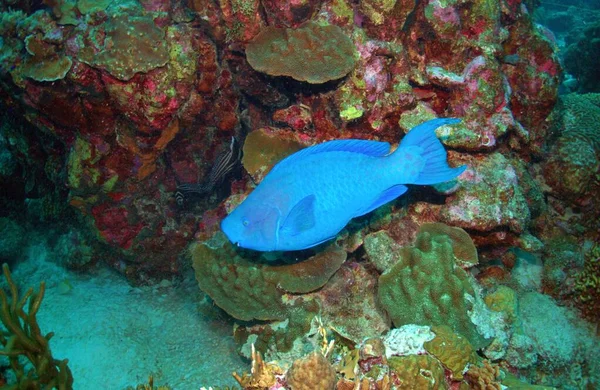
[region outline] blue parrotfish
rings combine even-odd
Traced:
[[[259,251],[289,251],[306,249],[335,238],[351,219],[364,215],[407,192],[407,184],[427,185],[445,182],[453,179],[465,171],[466,166],[452,168],[448,165],[446,151],[434,132],[439,126],[459,123],[459,119],[447,118],[430,120],[415,127],[405,135],[397,149],[390,154],[390,144],[386,142],[353,139],[330,141],[306,148],[287,157],[275,165],[258,186],[221,223],[221,228],[231,242],[241,247]]]

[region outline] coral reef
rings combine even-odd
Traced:
[[[284,371],[329,339],[336,342],[331,355],[306,358],[327,368],[328,387],[361,389],[497,387],[506,377],[495,367],[541,385],[597,386],[592,348],[582,342],[584,331],[574,330],[570,312],[559,309],[541,291],[577,307],[595,322],[597,266],[590,243],[598,242],[598,144],[599,98],[594,94],[561,96],[555,108],[561,76],[556,39],[532,18],[538,1],[305,0],[301,1],[244,0],[61,1],[32,2],[0,0],[0,106],[3,113],[0,135],[0,184],[7,189],[0,199],[11,217],[26,212],[48,222],[76,214],[88,227],[84,234],[67,229],[56,235],[55,250],[71,268],[82,269],[101,259],[139,285],[177,274],[191,261],[200,288],[235,321],[234,336],[241,354],[254,360],[252,376],[237,376],[241,387],[289,386],[298,375]],[[437,130],[452,166],[469,165],[459,179],[432,187],[412,186],[405,197],[350,223],[331,245],[311,251],[259,254],[234,248],[218,230],[221,219],[250,192],[276,162],[300,148],[328,140],[356,138],[396,143],[415,125],[439,117],[459,117],[462,123]],[[219,156],[234,137],[244,149],[242,167],[194,202],[178,204],[174,195],[179,185],[205,183]],[[9,261],[18,256],[18,229],[2,218],[7,243]],[[594,40],[572,47],[566,58],[588,61]],[[539,307],[557,317],[547,324]],[[590,76],[572,71],[582,85]],[[560,343],[548,336],[547,327],[562,338]],[[482,363],[473,351],[496,363]]]
[[[112,251],[104,256],[115,267],[136,283],[144,283],[164,273],[179,273],[178,256],[196,233],[213,229],[225,211],[214,207],[228,192],[243,193],[251,186],[247,176],[230,186],[228,181],[196,204],[180,210],[172,195],[179,183],[202,183],[218,153],[234,135],[249,142],[244,148],[258,150],[266,138],[253,139],[266,132],[272,137],[270,145],[292,141],[300,146],[337,138],[375,138],[395,143],[411,126],[430,118],[454,115],[464,117],[463,124],[452,131],[442,129],[442,142],[465,151],[491,151],[503,146],[508,135],[512,147],[524,156],[538,148],[539,137],[546,133],[543,121],[555,99],[557,63],[551,41],[531,21],[524,4],[511,2],[498,6],[467,1],[444,4],[409,1],[384,2],[310,1],[287,3],[230,0],[217,3],[198,0],[180,4],[160,2],[57,2],[38,10],[21,1],[11,10],[2,8],[0,69],[4,101],[27,110],[28,121],[41,130],[37,135],[16,134],[15,139],[33,146],[43,133],[62,145],[41,158],[39,154],[18,155],[17,159],[46,159],[65,164],[66,177],[49,179],[67,190],[71,206],[88,219],[90,228]],[[508,206],[509,196],[497,210],[487,207],[482,221],[448,218],[448,209],[428,202],[428,208],[445,216],[445,221],[474,230],[494,231],[508,225],[518,234],[528,219],[519,197]],[[469,204],[473,198],[499,201],[481,187],[460,183],[464,190],[454,193],[453,205]],[[250,151],[244,162],[256,181],[281,154],[272,155],[269,162],[257,162]],[[505,166],[481,174],[496,184]],[[450,159],[472,163],[468,155],[456,153]],[[294,55],[275,55],[286,48]],[[512,182],[512,190],[518,194],[520,186]],[[42,73],[52,69],[53,78]]]

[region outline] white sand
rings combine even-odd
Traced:
[[[38,287],[41,280],[46,280],[47,290],[38,318],[42,332],[55,332],[50,345],[56,359],[67,358],[75,379],[74,388],[89,390],[113,389],[118,390],[141,383],[147,383],[149,374],[153,374],[155,385],[168,385],[177,390],[198,389],[202,386],[219,386],[236,384],[231,375],[233,371],[247,371],[249,367],[236,353],[232,336],[232,322],[206,303],[191,274],[178,286],[132,288],[123,277],[104,267],[91,276],[72,273],[46,260],[44,247],[29,247],[28,260],[13,266],[13,277],[22,289],[32,286]],[[65,278],[72,285],[72,289],[66,293]]]

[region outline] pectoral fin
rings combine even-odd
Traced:
[[[406,192],[408,188],[403,185],[397,185],[393,186],[382,192],[378,198],[366,208],[360,211],[355,217],[361,216],[366,214],[387,203],[395,199],[400,196]]]
[[[314,227],[316,223],[315,214],[315,202],[316,198],[314,194],[305,197],[301,200],[292,208],[281,227],[281,232],[289,236],[295,236]]]

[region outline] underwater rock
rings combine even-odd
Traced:
[[[558,57],[556,44],[553,40],[552,35],[545,27],[533,23],[529,17],[523,16],[516,20],[514,24],[509,27],[509,38],[504,44],[504,56],[514,56],[517,60],[514,64],[506,63],[502,67],[512,91],[510,102],[511,110],[515,118],[528,132],[529,136],[525,141],[529,149],[536,154],[541,154],[547,134],[545,120],[551,112],[558,98],[558,88],[561,76],[561,67]],[[522,141],[511,143],[516,147]]]
[[[327,284],[315,294],[322,303],[321,315],[324,322],[333,328],[341,336],[358,344],[366,338],[379,336],[387,332],[390,328],[390,321],[386,313],[379,305],[376,293],[378,283],[377,276],[368,272],[361,263],[346,263],[335,273]]]
[[[391,41],[396,39],[401,33],[409,14],[413,11],[417,2],[413,0],[382,1],[377,0],[360,1],[357,11],[361,16],[362,27],[367,31],[369,35],[379,40],[386,41]]]
[[[530,215],[527,201],[520,187],[518,177],[509,160],[500,153],[494,153],[475,159],[469,156],[467,163],[469,167],[460,180],[460,187],[456,193],[448,199],[446,205],[441,211],[441,216],[447,224],[468,229],[487,232],[499,229],[508,229],[516,234],[524,231],[529,223]]]
[[[24,255],[22,252],[26,237],[25,232],[25,228],[15,221],[6,217],[0,217],[0,246],[2,249],[0,256],[3,262],[18,259]]]

